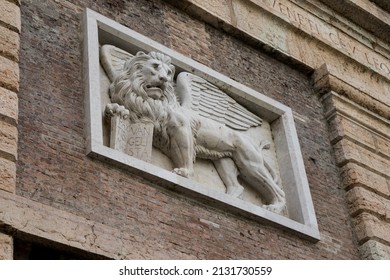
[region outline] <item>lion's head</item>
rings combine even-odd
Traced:
[[[160,122],[164,122],[168,115],[167,111],[178,106],[178,104],[173,86],[173,80],[175,68],[171,63],[171,58],[159,52],[150,52],[148,55],[143,52],[139,52],[132,58],[125,62],[123,70],[115,79],[110,87],[110,92],[111,102],[123,105],[130,111],[130,119],[134,121],[141,119],[145,121]]]

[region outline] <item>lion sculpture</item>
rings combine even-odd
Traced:
[[[153,146],[161,151],[170,158],[175,168],[173,172],[181,176],[190,177],[194,171],[194,163],[196,158],[208,159],[212,161],[226,188],[226,193],[235,197],[239,197],[245,188],[238,182],[238,176],[259,193],[265,203],[263,207],[273,212],[280,213],[285,209],[285,193],[279,185],[275,172],[264,159],[262,149],[267,148],[267,144],[256,145],[252,139],[240,132],[254,126],[261,126],[261,119],[244,108],[214,85],[199,77],[186,72],[180,73],[174,81],[175,68],[172,64],[170,57],[158,52],[152,52],[148,54],[140,52],[133,56],[113,46],[106,45],[102,47],[102,64],[112,82],[109,89],[111,104],[106,105],[106,115],[120,114],[124,117],[129,118],[131,122],[144,122],[153,123]]]

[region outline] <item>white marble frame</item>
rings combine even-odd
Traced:
[[[292,112],[290,108],[223,75],[148,38],[128,28],[89,9],[85,9],[83,29],[84,43],[84,65],[86,125],[87,155],[115,164],[147,179],[159,186],[187,195],[219,208],[278,226],[295,232],[301,236],[313,241],[320,241],[320,236],[306,174],[296,131]],[[213,191],[193,181],[146,162],[137,159],[103,145],[103,134],[99,74],[99,44],[111,43],[133,53],[138,50],[146,51],[157,50],[170,56],[177,69],[193,73],[215,84],[229,92],[232,97],[256,111],[261,110],[263,118],[270,122],[277,152],[277,157],[281,177],[284,182],[289,182],[289,188],[285,188],[289,218],[273,213],[255,205],[219,192]]]

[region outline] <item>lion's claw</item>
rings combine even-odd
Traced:
[[[123,119],[127,119],[129,116],[130,111],[123,106],[122,106],[116,103],[109,103],[106,105],[105,112],[105,116],[106,118],[110,118],[114,116],[114,115],[118,115]]]
[[[279,214],[283,212],[283,209],[284,211],[286,207],[285,203],[281,202],[280,203],[276,203],[267,205],[263,205],[263,208],[269,211]]]
[[[180,176],[188,178],[190,175],[190,171],[188,169],[184,168],[176,168],[172,171],[178,175],[180,175]]]

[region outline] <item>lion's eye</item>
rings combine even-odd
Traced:
[[[155,70],[158,70],[160,64],[156,63],[153,63],[152,66]]]

